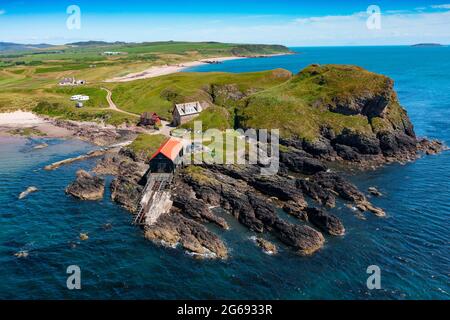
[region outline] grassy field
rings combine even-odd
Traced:
[[[100,89],[103,85],[113,92],[112,98],[120,109],[136,114],[144,112],[156,112],[162,118],[171,121],[174,103],[200,101],[210,106],[197,119],[203,121],[203,129],[216,128],[222,130],[230,128],[280,129],[283,137],[296,137],[312,140],[316,139],[324,127],[331,129],[338,135],[345,128],[366,133],[382,131],[402,122],[404,111],[393,98],[388,108],[389,112],[384,118],[342,114],[333,110],[341,105],[350,105],[354,97],[381,94],[386,88],[387,78],[353,66],[311,65],[295,76],[283,69],[269,71],[237,74],[225,73],[180,73],[123,83],[102,83],[109,78],[143,70],[151,66],[192,61],[202,58],[224,56],[254,56],[266,54],[289,52],[287,48],[280,46],[226,44],[211,42],[206,43],[164,42],[133,44],[114,44],[89,42],[29,52],[0,54],[0,112],[21,109],[33,110],[37,113],[54,117],[85,121],[99,121],[111,124],[135,123],[138,118],[107,109],[106,92]],[[89,81],[87,85],[71,88],[58,86],[59,79],[70,76]],[[77,109],[70,100],[70,95],[83,94],[91,96],[85,108]],[[121,53],[113,56],[104,55],[105,50]],[[193,122],[184,124],[184,128],[192,128]]]
[[[107,109],[97,108],[83,108],[79,109],[74,106],[69,106],[58,103],[41,102],[31,110],[37,114],[62,119],[80,121],[99,122],[118,126],[125,123],[134,124],[136,123],[136,117]]]
[[[172,116],[171,114],[174,104],[193,101],[206,101],[214,104],[212,96],[212,86],[219,87],[230,85],[235,85],[240,92],[259,91],[267,89],[281,84],[290,78],[290,73],[286,71],[275,70],[262,72],[235,74],[227,73],[179,73],[166,76],[125,83],[115,84],[107,84],[113,91],[113,98],[115,102],[121,109],[135,113],[141,113],[145,111],[157,112],[163,118],[170,120]],[[214,109],[221,112],[217,113],[220,119],[214,119],[210,115],[212,111],[205,111],[204,120],[209,119],[224,127],[228,121],[232,125],[231,115],[225,115],[226,111],[231,114],[233,114],[232,106],[226,105],[227,110],[219,109]],[[219,106],[223,106],[222,101],[218,101]]]
[[[161,42],[129,44],[123,43],[116,43],[87,42],[20,52],[0,52],[0,112],[10,111],[19,109],[26,110],[31,110],[41,102],[46,102],[59,105],[55,112],[65,117],[89,118],[105,117],[114,124],[121,118],[110,111],[98,110],[106,107],[105,93],[100,90],[104,80],[144,70],[152,66],[187,62],[205,58],[224,56],[253,56],[276,53],[286,53],[290,51],[284,46],[232,44],[209,42],[198,43],[184,42]],[[155,98],[134,99],[133,93],[140,89],[133,90],[134,83],[131,87],[118,88],[114,94],[125,109],[138,113],[157,107],[157,111],[170,109],[171,102]],[[75,94],[90,94],[91,100],[84,105],[91,110],[80,111],[70,107],[74,104],[68,99]],[[72,88],[58,88],[58,81],[64,77],[74,77],[88,81],[88,86]],[[167,79],[160,85],[168,87],[172,79]],[[104,55],[107,51],[121,53],[117,55]],[[145,84],[135,84],[141,86],[145,88]],[[159,102],[164,105],[159,108]]]

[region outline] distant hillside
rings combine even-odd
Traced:
[[[34,50],[50,48],[54,46],[47,44],[21,44],[5,42],[0,42],[0,52],[15,51],[30,51]]]
[[[420,44],[415,44],[411,46],[413,47],[441,47],[444,45],[437,43],[418,43]]]
[[[96,46],[107,46],[120,45],[124,45],[128,43],[124,42],[118,42],[120,41],[114,42],[96,41],[84,41],[80,42],[77,42],[65,44],[68,46],[77,46],[82,47],[91,46],[95,47]]]

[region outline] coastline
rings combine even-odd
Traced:
[[[261,58],[294,54],[296,53],[279,53],[277,54],[262,55],[252,56],[241,56],[223,57],[207,58],[199,60],[173,65],[154,66],[139,72],[127,74],[127,75],[106,80],[103,82],[127,82],[157,77],[176,73],[181,72],[189,68],[203,65],[207,64],[212,61],[220,63],[225,61],[234,60],[253,58]]]
[[[0,113],[0,137],[44,138],[77,139],[91,143],[95,145],[104,147],[130,140],[135,138],[138,132],[128,129],[124,129],[92,122],[83,122],[67,120],[54,119],[40,116],[28,111],[16,111],[7,113]]]
[[[43,118],[29,111],[22,111],[17,111],[5,113],[0,113],[0,137],[11,136],[23,136],[36,137],[36,136],[48,138],[65,138],[72,137],[74,133],[72,131],[54,124],[51,120]],[[17,130],[25,130],[29,130],[29,134],[15,134],[10,132]]]

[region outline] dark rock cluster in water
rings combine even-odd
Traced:
[[[77,173],[77,177],[75,181],[70,185],[66,189],[66,193],[71,195],[82,200],[98,200],[102,199],[104,194],[105,182],[102,178],[94,176],[83,170],[79,170]]]

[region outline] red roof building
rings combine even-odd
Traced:
[[[182,140],[178,139],[172,137],[161,145],[159,149],[152,155],[150,162],[150,171],[156,173],[169,173],[174,172],[176,168],[182,161],[184,150]]]

